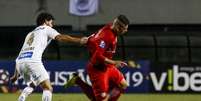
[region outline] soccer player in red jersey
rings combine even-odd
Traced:
[[[87,43],[87,47],[89,51],[91,57],[87,65],[87,72],[89,76],[90,80],[92,84],[92,87],[83,82],[78,76],[74,76],[77,78],[75,79],[74,77],[74,82],[81,87],[84,92],[88,97],[90,100],[95,101],[116,101],[119,97],[122,92],[128,85],[123,75],[118,69],[118,67],[122,67],[128,64],[125,63],[125,62],[117,60],[113,60],[112,58],[114,53],[115,53],[117,42],[117,37],[118,35],[122,35],[127,31],[129,23],[129,21],[126,16],[122,15],[117,16],[112,23],[106,25],[102,28],[96,33],[92,34],[89,38]]]

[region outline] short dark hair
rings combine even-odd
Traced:
[[[127,25],[131,24],[130,23],[128,19],[125,15],[120,15],[116,18],[124,24]]]
[[[36,20],[37,26],[41,25],[46,21],[44,20],[51,21],[49,20],[54,20],[54,17],[49,13],[43,13],[39,14]]]

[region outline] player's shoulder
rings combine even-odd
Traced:
[[[107,31],[111,29],[111,25],[110,24],[106,24],[102,29],[102,30]]]
[[[109,26],[107,25],[104,26],[104,27],[99,30],[99,32],[103,33],[101,34],[108,36],[106,35],[110,34],[111,30]]]
[[[36,30],[40,30],[38,29],[45,30],[53,30],[53,28],[49,26],[43,25],[41,26],[36,27]]]
[[[55,29],[49,26],[44,26],[45,29],[50,30],[55,30]]]
[[[106,25],[104,28],[104,32],[102,33],[105,33],[105,36],[109,37],[113,35],[113,32],[110,25]]]

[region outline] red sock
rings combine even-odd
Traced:
[[[108,101],[117,101],[118,100],[120,96],[123,91],[123,89],[115,87],[115,88],[112,89],[110,93],[110,96]]]
[[[95,101],[95,95],[94,95],[92,87],[83,81],[82,79],[78,78],[76,80],[76,84],[81,87],[82,90],[91,101]]]

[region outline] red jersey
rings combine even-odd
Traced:
[[[105,26],[96,33],[92,34],[89,38],[87,45],[91,58],[90,59],[90,63],[94,65],[95,66],[97,66],[103,68],[107,65],[104,62],[105,58],[107,58],[112,59],[114,52],[115,54],[117,41],[117,36],[113,31],[111,28],[111,24],[109,24]]]

